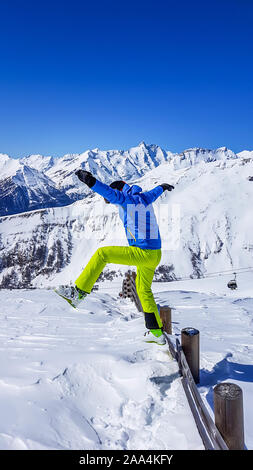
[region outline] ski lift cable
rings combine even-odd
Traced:
[[[231,271],[231,272],[222,273],[222,272],[213,273],[209,273],[201,276],[199,278],[193,277],[183,277],[176,280],[174,281],[192,280],[207,278],[210,278],[218,276],[227,276],[230,274],[235,274],[235,271]],[[248,273],[246,272],[251,272],[253,269],[252,267],[252,269],[243,271],[238,274]]]
[[[250,272],[253,270],[253,267],[246,267],[244,268],[240,268],[228,270],[220,271],[209,273],[204,274],[199,278],[198,279],[206,278],[216,276],[216,275],[223,276],[227,275],[232,274],[236,275],[237,273],[241,274],[245,273]],[[177,280],[177,281],[190,280],[195,280],[197,279],[192,277],[192,276],[190,277],[182,277],[178,279]]]
[[[207,273],[207,275],[219,274],[223,273],[228,274],[232,273],[236,273],[242,270],[252,270],[253,268],[253,267],[246,267],[242,268],[232,268],[228,270],[219,271],[210,273]]]

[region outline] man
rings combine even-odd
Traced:
[[[160,315],[152,293],[151,286],[155,270],[161,259],[161,239],[152,204],[165,190],[171,191],[174,187],[166,183],[160,185],[149,191],[145,192],[137,185],[130,186],[123,181],[115,181],[109,186],[99,181],[89,172],[80,169],[76,173],[79,179],[95,192],[103,196],[106,203],[112,203],[119,206],[119,214],[124,226],[129,246],[107,246],[99,248],[91,258],[87,265],[75,282],[75,287],[61,286],[55,291],[68,301],[73,307],[77,307],[80,302],[90,293],[94,284],[107,263],[122,264],[137,267],[136,288],[143,309],[146,327],[156,338],[156,343],[165,344]]]

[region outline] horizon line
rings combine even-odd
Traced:
[[[245,149],[238,152],[235,152],[227,146],[223,146],[211,149],[206,147],[191,147],[187,148],[180,152],[173,152],[160,146],[160,145],[152,143],[147,145],[145,141],[141,141],[138,145],[133,146],[126,149],[115,148],[105,149],[101,149],[100,147],[88,148],[80,153],[76,152],[72,153],[66,153],[59,155],[53,154],[49,155],[38,153],[31,153],[24,156],[16,157],[9,154],[0,152],[0,156],[6,156],[12,159],[19,159],[28,158],[32,156],[40,156],[44,158],[49,158],[47,157],[56,158],[62,158],[66,156],[75,155],[81,155],[87,152],[99,152],[97,151],[106,152],[126,152],[134,148],[140,147],[143,145],[146,147],[150,147],[155,146],[166,152],[172,153],[174,155],[179,155],[191,150],[204,150],[211,151],[224,150],[228,150],[232,151],[236,155],[237,155],[243,152],[252,152],[253,150]]]

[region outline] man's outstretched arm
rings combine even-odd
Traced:
[[[152,190],[141,193],[144,197],[147,205],[152,204],[165,190],[169,190],[170,191],[174,189],[174,186],[165,183],[158,186],[157,186],[153,189]]]
[[[125,197],[120,190],[112,189],[112,188],[104,183],[101,182],[94,177],[90,172],[83,170],[79,169],[75,174],[78,176],[79,180],[86,184],[88,186],[95,192],[99,194],[106,199],[111,203],[118,204],[122,205],[125,201]]]

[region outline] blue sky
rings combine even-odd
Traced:
[[[36,153],[59,156],[68,153],[78,153],[90,148],[110,149],[114,148],[127,149],[143,140],[147,143],[155,143],[166,149],[179,152],[190,147],[216,148],[226,146],[237,152],[246,149],[253,149],[253,4],[252,0],[172,1],[153,0],[61,1],[39,1],[14,0],[0,2],[0,152],[16,157]]]

